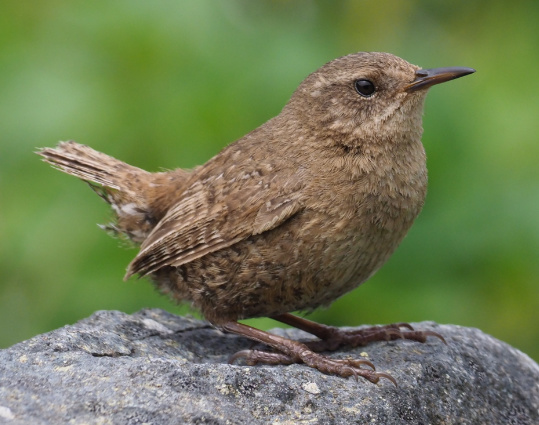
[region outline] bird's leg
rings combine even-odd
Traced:
[[[429,335],[439,338],[445,343],[443,336],[433,331],[420,331],[414,330],[412,326],[407,323],[399,323],[382,326],[376,326],[355,330],[342,330],[338,328],[321,324],[287,313],[279,315],[272,316],[273,319],[302,330],[318,337],[321,340],[308,342],[306,344],[310,349],[316,352],[325,351],[332,351],[344,345],[348,345],[353,347],[366,345],[371,342],[380,341],[386,341],[398,339],[407,339],[424,343]],[[400,329],[405,327],[405,331]]]
[[[269,346],[278,351],[274,353],[255,350],[244,350],[233,355],[230,359],[230,363],[242,357],[250,366],[258,363],[275,364],[282,364],[303,363],[324,373],[338,375],[342,377],[354,376],[356,378],[360,376],[374,383],[378,382],[380,378],[385,378],[391,381],[396,385],[394,378],[385,373],[375,371],[371,362],[364,360],[333,359],[316,353],[305,344],[279,336],[236,322],[228,322],[221,325],[222,329],[251,339]],[[361,365],[365,365],[373,369],[363,369]]]

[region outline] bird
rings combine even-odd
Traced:
[[[323,373],[377,382],[383,377],[397,384],[391,374],[377,371],[373,363],[364,359],[335,359],[324,353],[345,345],[358,346],[371,342],[402,338],[423,342],[430,336],[444,338],[437,332],[414,330],[407,322],[348,331],[314,322],[292,312],[308,312],[327,305],[369,279],[385,263],[399,245],[423,207],[427,188],[426,154],[421,140],[424,102],[429,87],[476,72],[473,68],[457,67],[423,69],[387,52],[358,52],[334,59],[304,78],[279,114],[228,146],[204,164],[189,170],[181,169],[151,173],[73,141],[61,142],[54,148],[42,148],[36,152],[49,164],[88,183],[112,208],[115,219],[103,228],[140,246],[140,250],[128,266],[125,280],[134,275],[149,277],[158,290],[178,302],[191,303],[214,327],[264,344],[266,349],[245,349],[231,356],[230,362],[242,360],[249,365],[302,363]],[[313,334],[317,340],[300,342],[251,327],[239,320],[265,316]]]

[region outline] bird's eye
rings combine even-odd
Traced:
[[[354,82],[355,88],[358,93],[362,96],[365,97],[369,97],[373,95],[375,91],[375,87],[373,83],[370,81],[366,79],[359,79]]]

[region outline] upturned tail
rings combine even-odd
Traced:
[[[126,236],[135,243],[141,243],[164,215],[169,207],[166,201],[166,193],[177,193],[183,191],[183,187],[190,173],[181,169],[165,173],[151,173],[123,162],[89,147],[72,141],[58,143],[57,148],[44,148],[36,151],[48,163],[68,174],[75,176],[88,183],[97,194],[110,204],[116,215],[116,222],[101,227],[113,233]]]

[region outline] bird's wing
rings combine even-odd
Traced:
[[[296,175],[287,177],[270,173],[264,178],[234,179],[229,182],[222,182],[216,185],[215,179],[223,178],[223,174],[214,178],[197,180],[183,195],[181,199],[156,226],[142,245],[139,253],[129,265],[126,275],[126,279],[134,274],[144,275],[154,272],[163,266],[179,266],[213,252],[230,246],[250,236],[262,233],[278,226],[303,209],[300,197],[301,179]]]

